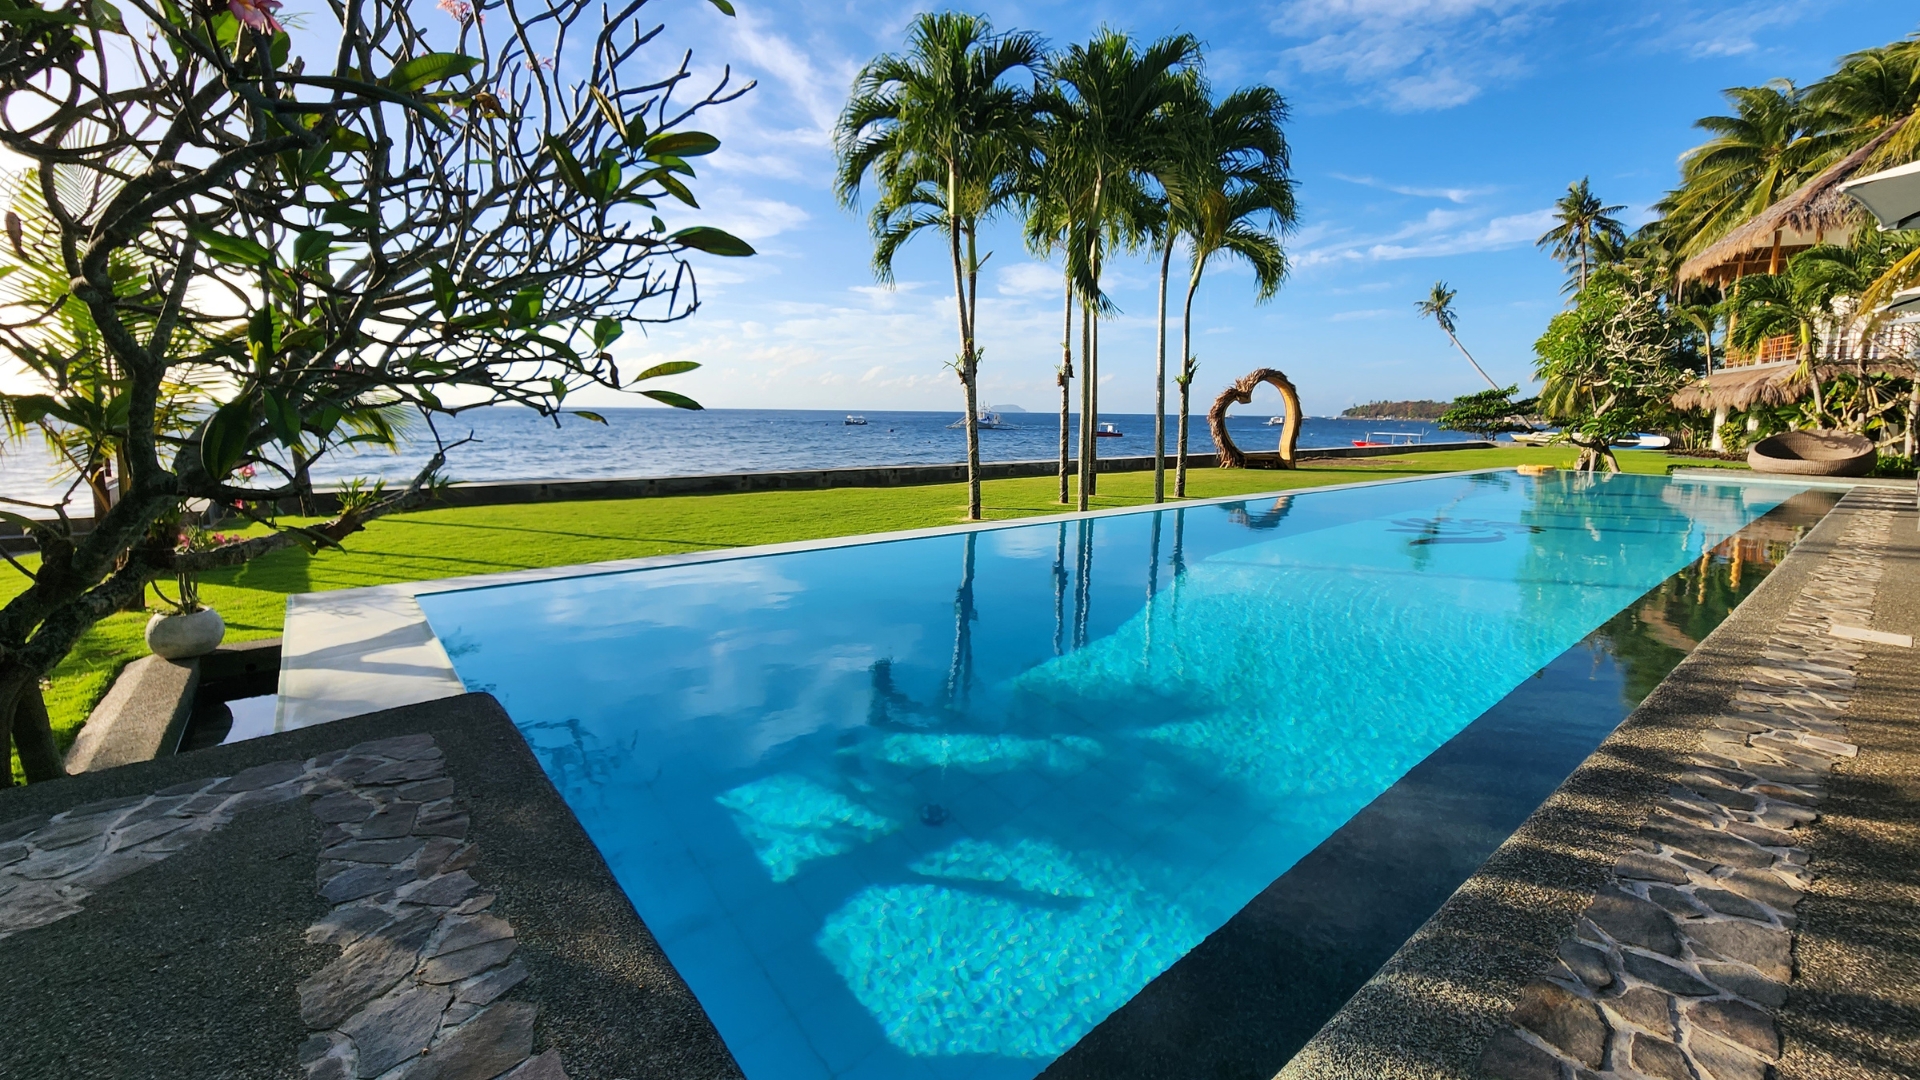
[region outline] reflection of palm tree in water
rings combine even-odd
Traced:
[[[1055,629],[1054,640],[1054,655],[1063,655],[1065,651],[1065,607],[1066,587],[1069,575],[1065,565],[1066,539],[1066,522],[1061,522],[1057,528],[1056,556],[1053,568]]]
[[[1090,580],[1093,554],[1091,540],[1092,522],[1083,519],[1077,522],[1077,554],[1073,645],[1075,649],[1083,648],[1087,642],[1090,607]]]
[[[949,708],[964,707],[968,699],[972,677],[971,625],[977,619],[973,592],[976,549],[978,534],[970,532],[964,536],[962,581],[956,593],[954,643],[945,693],[945,702]]]

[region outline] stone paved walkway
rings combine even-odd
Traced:
[[[1866,647],[1846,630],[1870,626],[1893,514],[1867,509],[1857,514],[1834,555],[1812,576],[1685,772],[1641,830],[1637,850],[1623,857],[1560,949],[1555,968],[1525,988],[1507,1026],[1479,1061],[1482,1074],[1507,1080],[1590,1080],[1601,1077],[1658,1080],[1763,1080],[1781,1048],[1773,1013],[1786,1001],[1796,908],[1810,880],[1808,851],[1795,830],[1816,818],[1833,762],[1856,754],[1842,721]]]
[[[468,872],[478,858],[439,747],[425,734],[369,742],[302,761],[280,761],[139,796],[84,805],[54,816],[0,824],[0,939],[77,915],[93,892],[198,843],[249,809],[305,798],[324,827],[315,887],[333,909],[305,931],[309,943],[339,945],[341,955],[298,987],[302,1020],[314,1034],[286,1052],[315,1080],[566,1080],[557,1051],[532,1055],[535,1005],[502,998],[525,978],[512,925],[489,910],[494,900]]]

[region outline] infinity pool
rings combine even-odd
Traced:
[[[1630,603],[1797,490],[1792,487],[1556,473],[1535,480],[1504,471],[1016,526],[427,595],[419,601],[465,684],[501,700],[751,1080],[826,1077],[1032,1078],[1470,722]]]

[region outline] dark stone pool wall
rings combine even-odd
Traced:
[[[1384,966],[1279,1074],[1282,1080],[1499,1077],[1574,1080],[1616,1076],[1754,1080],[1808,1052],[1792,1036],[1800,973],[1797,903],[1827,872],[1815,827],[1833,762],[1844,772],[1856,749],[1845,728],[1854,683],[1889,678],[1912,685],[1912,648],[1834,638],[1832,624],[1911,633],[1911,606],[1897,603],[1920,583],[1920,551],[1911,496],[1862,488],[1849,495],[1748,598]],[[1877,1016],[1879,1029],[1855,1046],[1914,1045],[1917,1014],[1894,993],[1874,1012],[1862,1004],[1878,991],[1858,986],[1850,1010]],[[1822,1046],[1822,1053],[1861,1068],[1843,1075],[1909,1076],[1911,1067],[1874,1067],[1874,1055]]]

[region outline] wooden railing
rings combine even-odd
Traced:
[[[1787,334],[1764,339],[1756,350],[1750,353],[1734,348],[1728,348],[1724,367],[1739,367],[1797,360],[1799,355],[1799,341],[1797,335]]]

